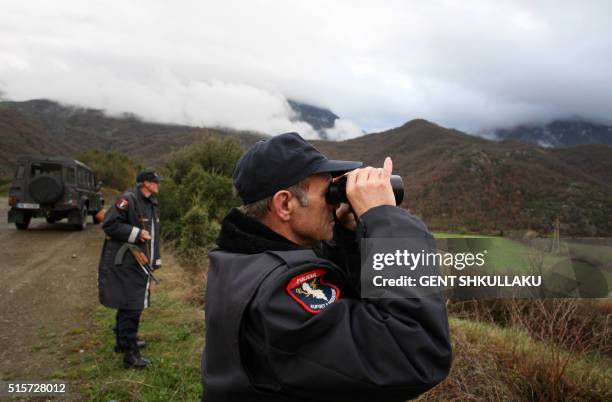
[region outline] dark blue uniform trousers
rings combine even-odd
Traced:
[[[143,310],[141,309],[137,310],[119,309],[118,308],[116,316],[116,324],[114,329],[116,336],[117,344],[122,347],[127,348],[136,348],[137,342],[137,334],[141,315]]]

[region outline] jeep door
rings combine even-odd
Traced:
[[[90,212],[98,211],[102,208],[101,201],[100,197],[96,189],[96,177],[93,172],[89,172],[89,188]]]

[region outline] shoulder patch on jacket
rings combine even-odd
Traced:
[[[129,203],[127,199],[125,198],[120,198],[116,203],[116,207],[119,209],[123,210],[127,210]]]
[[[292,298],[308,312],[312,314],[317,314],[340,298],[340,290],[334,285],[323,281],[323,278],[326,273],[324,269],[319,268],[296,276],[291,279],[286,288],[287,291]]]

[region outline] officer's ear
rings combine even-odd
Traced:
[[[293,201],[295,201],[293,195],[287,190],[281,190],[274,194],[270,203],[270,211],[274,216],[278,217],[281,221],[285,222],[289,221],[293,212],[295,206]]]

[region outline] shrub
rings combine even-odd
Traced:
[[[219,232],[219,224],[215,221],[210,219],[206,206],[193,206],[184,216],[182,220],[182,226],[177,249],[179,258],[185,262],[187,261],[196,263],[205,261],[205,251],[208,245],[213,243]]]
[[[187,176],[183,179],[181,187],[179,191],[183,200],[191,199],[193,205],[206,205],[207,213],[209,218],[219,220],[226,215],[230,208],[238,204],[238,199],[234,196],[232,188],[232,179],[229,177],[205,171],[201,167],[196,165],[191,170]]]
[[[162,207],[161,219],[164,230],[164,237],[168,240],[178,240],[184,229],[191,221],[185,220],[186,214],[195,207],[200,208],[205,212],[208,220],[219,222],[233,206],[238,205],[238,199],[233,195],[231,178],[204,171],[200,166],[194,166],[179,185],[171,178],[165,179],[160,196],[160,200]]]
[[[525,332],[535,339],[553,345],[557,345],[571,352],[581,353],[589,351],[612,357],[612,351],[609,340],[612,333],[609,314],[606,310],[608,304],[596,299],[499,299],[490,300],[450,301],[449,306],[449,312],[455,316],[485,322],[489,322],[506,327],[512,328]]]
[[[439,385],[432,390],[420,396],[417,401],[471,401],[494,400],[529,401],[611,401],[612,393],[609,385],[610,371],[608,358],[564,350],[557,345],[533,339],[526,332],[516,329],[504,328],[494,324],[451,318],[449,321],[453,346],[453,365],[450,375]]]
[[[95,173],[98,180],[102,180],[105,186],[113,188],[122,191],[132,186],[135,181],[138,166],[125,155],[115,151],[104,151],[97,149],[91,149],[79,155],[77,159],[90,167]]]
[[[238,141],[234,139],[206,136],[199,143],[173,152],[170,156],[163,174],[166,178],[160,193],[160,200],[162,207],[161,215],[164,239],[176,242],[177,255],[182,261],[202,259],[209,247],[218,235],[221,220],[231,208],[239,204],[238,199],[234,196],[231,176],[236,162],[243,151]]]
[[[13,178],[11,176],[5,175],[7,176],[0,175],[0,188],[2,188],[6,187],[12,182]]]
[[[181,184],[183,180],[188,174],[194,166],[199,166],[205,171],[223,176],[231,177],[236,162],[242,154],[243,150],[238,140],[231,138],[227,138],[208,135],[199,142],[191,146],[185,147],[173,152],[169,157],[166,166],[168,172],[167,176],[173,179],[177,184]]]

